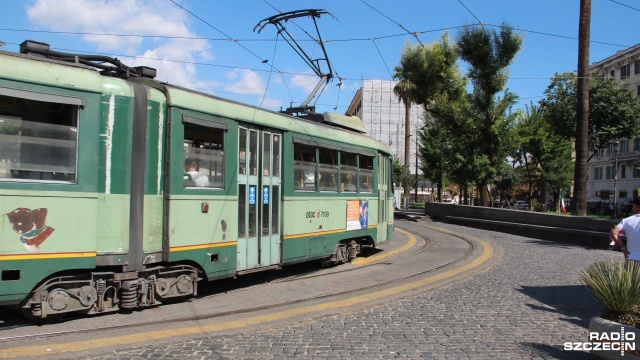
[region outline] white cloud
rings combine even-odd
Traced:
[[[249,94],[262,95],[265,90],[265,85],[261,77],[254,71],[246,69],[235,69],[226,73],[227,78],[234,80],[238,79],[237,81],[229,85],[225,86],[224,90],[227,91],[239,94]]]
[[[283,107],[283,101],[277,99],[267,98],[263,98],[265,99],[260,99],[259,104],[261,103],[261,107],[278,111]]]
[[[99,52],[117,51],[137,59],[128,60],[130,65],[146,65],[158,69],[158,79],[180,85],[193,88],[209,87],[212,85],[197,78],[194,62],[214,59],[207,40],[175,39],[179,37],[193,38],[198,36],[190,31],[187,22],[187,13],[170,2],[162,0],[36,0],[31,6],[27,6],[27,14],[32,26],[41,29],[98,34],[143,35],[155,35],[160,37],[82,35],[83,40],[96,46]],[[161,36],[169,36],[175,38],[168,39]]]
[[[319,77],[315,75],[297,74],[292,77],[291,80],[292,85],[296,87],[301,88],[309,94],[311,93],[319,81]]]

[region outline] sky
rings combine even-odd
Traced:
[[[6,43],[0,50],[19,52],[19,43],[28,39],[47,43],[57,51],[115,56],[129,66],[147,65],[157,69],[157,79],[244,103],[274,110],[300,105],[309,95],[320,79],[278,32],[275,26],[260,21],[284,12],[311,9],[325,10],[315,22],[308,16],[293,19],[283,24],[307,55],[313,59],[325,59],[319,44],[310,38],[317,38],[316,25],[324,44],[334,77],[310,103],[319,112],[326,111],[344,113],[364,79],[391,79],[406,46],[427,45],[439,40],[446,31],[453,41],[464,26],[482,26],[499,32],[501,24],[507,24],[523,37],[522,47],[509,69],[508,89],[519,96],[519,101],[511,110],[524,110],[526,105],[540,100],[555,73],[575,71],[577,65],[579,0],[299,0],[0,0],[0,42]],[[640,21],[640,3],[636,0],[592,0],[590,63],[597,62],[639,43],[637,25]],[[321,70],[327,73],[326,61],[318,60]],[[460,71],[466,75],[467,64],[460,62]]]

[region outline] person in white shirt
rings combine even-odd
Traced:
[[[634,197],[633,202],[633,215],[624,219],[618,224],[614,228],[611,235],[613,241],[619,246],[627,260],[640,261],[640,197]],[[624,244],[619,238],[619,234],[623,229],[627,239],[626,247]]]
[[[209,183],[208,176],[198,171],[198,163],[197,159],[193,158],[187,158],[185,161],[185,173],[189,175],[191,179],[195,184],[196,187],[208,187]]]

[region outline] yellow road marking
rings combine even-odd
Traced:
[[[354,259],[351,263],[358,266],[366,264],[383,259],[387,257],[392,256],[409,249],[414,246],[417,242],[416,237],[412,234],[408,232],[398,228],[394,229],[408,236],[410,238],[406,244],[399,248],[391,251],[385,252],[371,256],[367,258],[358,258]]]
[[[107,347],[120,346],[127,344],[163,339],[193,334],[202,334],[208,332],[214,332],[239,328],[252,325],[256,325],[267,322],[276,321],[327,310],[352,307],[420,288],[451,277],[459,275],[483,264],[493,256],[493,248],[489,243],[470,236],[465,236],[479,242],[483,249],[482,254],[468,264],[419,280],[372,293],[356,296],[342,300],[281,311],[270,314],[260,315],[240,320],[207,325],[161,330],[100,339],[73,342],[67,343],[19,347],[3,349],[0,353],[0,358],[8,358],[22,356],[33,356],[89,350]],[[426,226],[451,234],[455,233],[438,228]]]

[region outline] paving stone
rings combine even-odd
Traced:
[[[620,254],[605,250],[599,250],[441,223],[428,224],[479,238],[502,250],[503,258],[489,270],[461,282],[438,289],[430,290],[369,308],[312,319],[302,323],[240,334],[181,341],[142,350],[133,348],[84,358],[97,360],[114,359],[293,359],[299,357],[309,359],[589,359],[591,354],[584,352],[568,352],[561,349],[564,341],[582,341],[587,338],[589,318],[602,313],[603,308],[579,282],[579,273],[586,265],[600,260],[621,258]],[[428,230],[418,224],[398,222],[405,229],[428,236]]]

